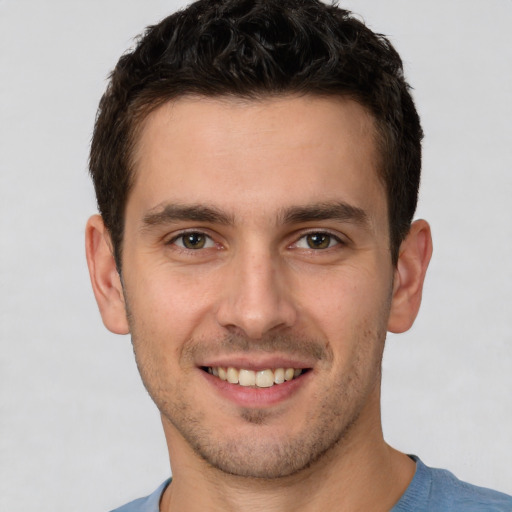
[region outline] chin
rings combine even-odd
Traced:
[[[330,423],[320,426],[306,425],[299,431],[292,433],[284,429],[266,424],[266,416],[264,412],[251,410],[242,415],[246,426],[231,436],[226,435],[226,429],[220,429],[222,436],[205,430],[197,425],[193,429],[189,423],[186,430],[179,433],[196,454],[212,468],[237,477],[267,480],[289,477],[307,469],[332,454],[340,446],[352,427],[352,423],[334,425]]]

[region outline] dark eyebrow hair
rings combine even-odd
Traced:
[[[221,211],[211,206],[190,205],[170,204],[166,204],[165,206],[156,208],[148,212],[143,219],[144,228],[148,228],[152,226],[179,221],[192,221],[205,222],[228,225],[233,223],[232,217]]]
[[[295,206],[283,209],[278,216],[278,222],[282,224],[292,224],[332,219],[344,222],[349,222],[364,225],[368,223],[368,216],[364,210],[344,202],[322,202],[303,206]],[[227,225],[234,225],[234,217],[212,206],[170,204],[154,208],[144,216],[142,229],[146,229],[163,224],[179,221],[193,221]]]
[[[332,219],[344,222],[349,222],[364,225],[369,223],[368,216],[364,210],[344,202],[324,202],[303,206],[298,206],[284,209],[280,216],[283,223],[288,224]]]

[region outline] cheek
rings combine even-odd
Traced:
[[[171,351],[179,351],[181,346],[188,340],[196,336],[203,325],[210,317],[216,286],[205,285],[212,282],[201,276],[179,275],[163,268],[158,271],[139,273],[137,280],[132,283],[126,283],[126,297],[129,308],[132,336],[144,339],[145,346],[151,346],[163,354],[167,354]]]
[[[310,282],[306,287],[303,279],[300,296],[303,325],[314,329],[331,347],[334,359],[333,369],[340,374],[355,374],[368,372],[373,375],[380,364],[386,333],[387,321],[389,314],[392,283],[390,279],[383,278],[386,274],[377,274],[374,267],[372,272],[360,268],[346,268],[321,279],[325,286],[316,286]]]
[[[358,324],[362,321],[378,320],[380,324],[380,317],[387,315],[389,311],[389,305],[392,285],[391,278],[386,278],[386,273],[380,274],[374,268],[370,270],[364,267],[352,267],[347,265],[345,267],[326,272],[322,275],[305,275],[297,276],[294,286],[297,303],[304,314],[316,319],[316,323],[335,329],[347,330],[348,326]]]

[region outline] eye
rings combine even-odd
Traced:
[[[215,243],[210,237],[203,233],[199,232],[186,232],[188,233],[183,233],[172,240],[171,243],[178,246],[178,247],[190,250],[195,250],[215,247]]]
[[[295,243],[295,247],[303,249],[311,249],[316,250],[327,249],[334,246],[340,243],[340,239],[331,234],[324,232],[312,232],[303,236]]]

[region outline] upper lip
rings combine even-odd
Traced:
[[[197,365],[200,367],[222,367],[226,368],[231,367],[239,369],[244,369],[258,371],[268,369],[285,368],[304,369],[313,367],[313,362],[300,358],[294,358],[293,356],[277,355],[245,355],[239,355],[219,356],[202,361]]]

